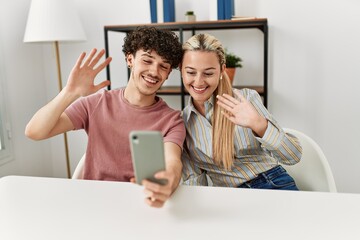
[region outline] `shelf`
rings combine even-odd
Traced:
[[[267,24],[267,18],[255,18],[253,19],[227,20],[207,21],[183,22],[171,22],[152,24],[142,24],[142,26],[155,26],[160,29],[165,29],[173,31],[177,31],[182,30],[182,31],[210,30],[229,29],[250,28],[258,28],[263,31],[265,31]],[[108,25],[104,27],[104,31],[108,31],[129,32],[137,28],[140,24],[130,24],[126,25]]]
[[[263,54],[264,58],[263,65],[263,86],[234,86],[234,88],[249,88],[257,91],[263,98],[264,106],[267,107],[268,77],[268,23],[266,18],[251,18],[249,19],[229,20],[207,21],[185,22],[171,22],[151,24],[138,24],[116,25],[110,25],[104,26],[105,48],[105,53],[106,57],[110,57],[109,42],[109,32],[117,32],[126,34],[134,30],[140,26],[151,26],[160,29],[165,29],[178,32],[180,41],[184,42],[184,32],[189,31],[194,35],[197,31],[217,30],[259,29],[263,34]],[[185,105],[185,95],[189,95],[184,88],[182,82],[180,81],[178,86],[163,86],[158,92],[159,95],[179,95],[181,100],[181,105],[183,109]],[[111,80],[110,73],[110,64],[106,68],[107,79]],[[109,85],[107,89],[111,90],[111,85]],[[130,74],[128,70],[128,78]]]
[[[162,86],[157,92],[158,95],[177,95],[181,94],[181,87],[179,86]],[[241,89],[243,88],[247,88],[252,89],[258,92],[259,94],[259,95],[263,96],[265,92],[263,86],[233,86],[233,88]],[[185,90],[184,94],[188,95],[188,93],[185,88],[184,92]]]

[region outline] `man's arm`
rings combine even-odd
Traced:
[[[109,81],[104,81],[98,85],[94,85],[94,80],[97,74],[107,66],[110,62],[111,58],[107,59],[98,66],[96,66],[99,61],[104,54],[104,50],[100,51],[95,57],[96,49],[93,49],[83,64],[86,53],[82,53],[78,59],[69,76],[66,86],[61,91],[53,100],[43,107],[37,112],[35,114],[26,126],[25,135],[34,140],[46,139],[56,135],[73,129],[74,127],[71,121],[64,112],[67,107],[77,99],[82,96],[86,96],[94,93],[106,86],[109,85]]]
[[[77,99],[76,97],[71,97],[67,92],[63,90],[50,102],[39,110],[34,115],[27,125],[25,131],[25,135],[30,138],[34,140],[40,140],[49,138],[58,134],[72,130],[74,127],[71,121],[64,112],[64,111],[71,103]]]
[[[159,172],[155,174],[155,178],[164,179],[168,181],[166,185],[161,185],[145,180],[142,183],[144,187],[144,191],[147,197],[145,201],[149,205],[155,207],[162,207],[179,185],[181,177],[182,166],[181,159],[181,155],[182,149],[176,144],[171,142],[167,142],[164,144],[165,148],[165,154],[166,170]]]

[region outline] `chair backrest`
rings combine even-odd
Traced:
[[[334,178],[331,169],[327,160],[323,152],[317,143],[312,139],[308,136],[301,132],[293,129],[284,128],[284,131],[297,137],[301,144],[303,151],[302,156],[300,162],[294,165],[290,166],[286,165],[282,165],[287,171],[294,179],[297,185],[300,190],[309,191],[333,192],[337,192]]]
[[[72,179],[83,179],[83,172],[85,160],[85,154],[84,154],[78,163],[72,176]]]

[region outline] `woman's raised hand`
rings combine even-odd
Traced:
[[[259,135],[263,135],[267,127],[267,120],[258,113],[254,107],[239,91],[235,91],[236,96],[237,94],[238,99],[235,98],[227,94],[223,94],[222,96],[218,95],[217,98],[217,104],[222,108],[226,110],[222,112],[229,120],[235,124],[240,126],[249,128]]]

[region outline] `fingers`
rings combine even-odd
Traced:
[[[172,191],[170,185],[171,184],[161,185],[147,180],[143,180],[142,184],[144,187],[144,192],[146,197],[145,202],[149,205],[153,207],[162,207],[166,201],[170,198]]]
[[[241,99],[240,101],[231,96],[227,94],[223,94],[222,96],[218,95],[217,98],[218,99],[217,104],[226,111],[221,111],[222,114],[229,120],[235,124],[239,124],[237,122],[236,115],[239,111],[239,107],[242,101]],[[242,97],[241,95],[238,97]]]
[[[95,48],[93,49],[92,50],[84,63],[84,66],[89,66],[91,61],[92,61],[92,60],[94,56],[97,51],[97,49]],[[99,55],[101,53],[100,51]]]
[[[84,59],[86,55],[86,53],[85,52],[81,53],[81,54],[77,60],[76,65],[75,63],[75,68],[80,68],[83,60],[84,60]]]
[[[105,53],[105,50],[103,49],[95,56],[97,49],[93,48],[83,65],[84,66],[86,66],[90,68],[94,68],[98,63]],[[109,57],[97,67],[94,69],[96,73],[100,72],[102,70],[111,62],[112,58],[110,57]],[[84,59],[86,54],[84,52],[79,58],[76,66],[79,67],[81,66],[81,63]]]
[[[161,208],[165,203],[164,201],[160,201],[155,199],[146,198],[145,201],[145,203],[152,207],[159,208]]]
[[[166,171],[160,171],[158,172],[153,176],[157,179],[168,179],[172,176]]]
[[[235,105],[236,105],[240,102],[238,100],[231,96],[227,94],[224,94],[221,96],[229,102]]]
[[[217,97],[218,101],[218,104],[225,109],[229,111],[233,109],[234,107],[240,103],[239,101],[232,97],[226,94],[221,95],[223,96],[218,95]]]
[[[96,56],[94,59],[92,59],[91,60],[90,64],[89,62],[89,67],[93,68],[99,61],[105,53],[105,51],[103,48]],[[95,48],[95,52],[94,54],[95,54],[96,53],[96,49]],[[94,55],[93,56],[91,57],[93,58]]]
[[[103,70],[112,60],[111,56],[110,58],[109,56],[106,60],[93,70],[97,71],[95,72],[99,72]]]
[[[96,92],[97,91],[101,89],[110,85],[110,81],[108,80],[102,82],[99,84],[94,86]]]
[[[236,120],[234,116],[229,114],[230,113],[224,112],[226,111],[221,111],[221,115],[222,114],[228,119],[235,124],[236,124]]]
[[[223,100],[218,100],[217,103],[219,106],[226,110],[230,112],[234,109],[232,108],[236,105],[230,106],[222,101]]]
[[[143,179],[142,184],[144,187],[144,191],[145,189],[146,193],[151,195],[147,195],[149,197],[154,197],[150,194],[157,194],[162,195],[169,197],[170,196],[172,192],[171,185],[168,180],[167,184],[163,185],[149,181],[150,180],[144,180]]]
[[[166,194],[161,193],[163,192],[158,192],[150,191],[150,190],[145,188],[144,191],[146,198],[147,198],[153,201],[157,200],[160,201],[165,202],[168,198],[169,200],[170,195]]]

